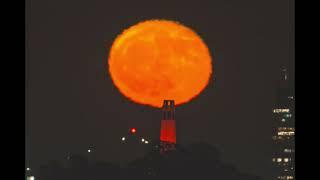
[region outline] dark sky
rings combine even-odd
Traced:
[[[292,0],[238,0],[182,1],[166,2],[162,0],[139,3],[135,1],[104,1],[92,0],[88,1],[64,0],[26,0],[26,127],[28,150],[31,166],[37,167],[51,159],[63,159],[67,152],[85,152],[89,144],[96,144],[98,158],[115,162],[121,158],[122,150],[119,145],[119,138],[127,131],[128,127],[134,126],[148,136],[154,137],[160,132],[157,128],[161,117],[160,111],[152,108],[132,103],[119,93],[108,76],[107,67],[108,51],[115,37],[124,29],[142,20],[158,18],[178,21],[195,30],[206,42],[213,56],[214,76],[203,93],[191,102],[177,108],[176,113],[179,143],[186,144],[199,141],[207,142],[218,147],[225,161],[235,164],[240,171],[262,176],[267,178],[270,173],[271,155],[272,150],[271,145],[272,109],[275,99],[276,82],[279,77],[281,64],[287,66],[292,76],[294,68],[294,5]]]

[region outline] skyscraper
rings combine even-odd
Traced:
[[[273,129],[272,133],[273,145],[273,155],[272,159],[274,170],[274,180],[295,180],[295,118],[294,89],[289,79],[288,73],[286,68],[281,68],[281,76],[278,87],[276,93],[276,101],[274,107],[272,111],[273,115]]]

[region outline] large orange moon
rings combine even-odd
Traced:
[[[163,105],[163,100],[168,99],[174,100],[176,105],[180,105],[189,101],[201,93],[208,84],[212,71],[212,61],[208,48],[202,39],[191,29],[175,21],[163,20],[147,20],[132,26],[125,30],[115,39],[110,50],[108,62],[110,75],[114,84],[124,96],[137,103],[159,108]]]

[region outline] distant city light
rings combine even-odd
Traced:
[[[292,149],[284,149],[285,154],[286,153],[290,153],[295,151]]]
[[[282,160],[282,158],[278,158],[277,161],[277,162],[281,162]]]
[[[34,176],[31,176],[27,177],[27,180],[35,180],[35,177]]]
[[[291,110],[287,109],[274,109],[273,112],[276,113],[289,112]]]
[[[144,142],[145,140],[146,139],[142,138],[141,141]]]
[[[91,151],[89,148],[88,150],[89,154]]]
[[[125,141],[126,138],[124,137],[122,137],[122,141]]]
[[[150,143],[148,141],[144,141],[146,145],[147,144]]]
[[[278,132],[278,135],[286,135],[290,136],[294,135],[294,131],[290,131],[286,132],[285,131],[282,131]]]
[[[26,168],[27,171],[30,171],[30,168]]]
[[[288,117],[292,117],[292,114],[285,114],[284,116],[288,118]]]

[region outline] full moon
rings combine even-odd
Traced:
[[[191,29],[175,21],[163,20],[147,20],[132,26],[125,30],[115,39],[110,50],[108,62],[110,75],[114,84],[124,96],[137,103],[159,108],[162,106],[163,100],[168,99],[174,100],[176,105],[180,105],[186,103],[201,93],[208,84],[212,71],[212,65],[210,53],[204,41]]]

